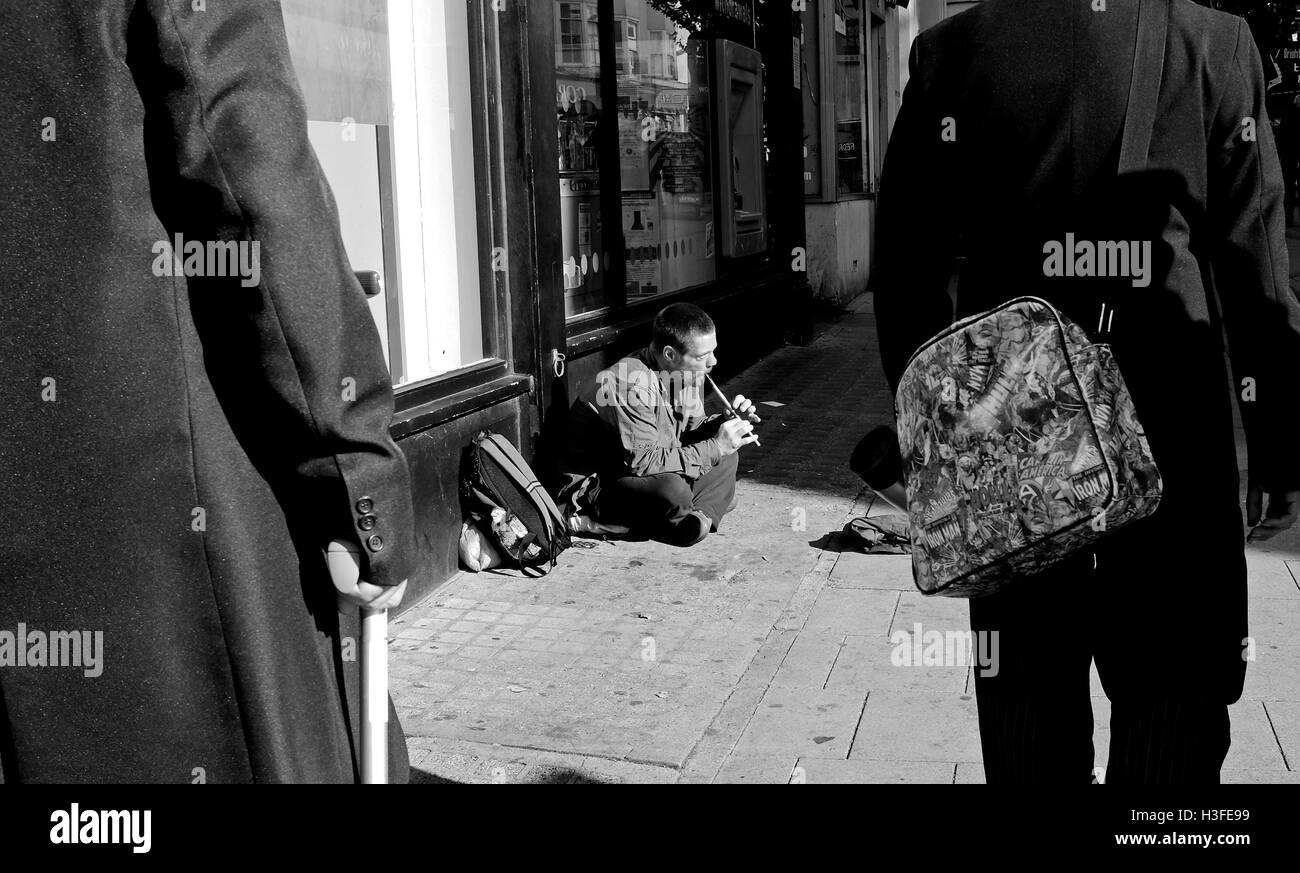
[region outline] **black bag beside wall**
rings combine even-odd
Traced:
[[[460,484],[462,509],[471,522],[520,568],[537,570],[543,575],[555,566],[557,557],[572,544],[566,522],[554,501],[514,446],[502,435],[482,431],[465,449]]]

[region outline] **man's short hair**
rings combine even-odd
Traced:
[[[655,317],[652,330],[653,349],[657,352],[670,345],[680,352],[685,352],[690,338],[716,332],[714,322],[706,312],[697,306],[689,303],[675,303],[664,308]]]

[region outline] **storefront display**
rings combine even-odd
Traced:
[[[707,283],[717,277],[712,169],[714,158],[708,66],[709,42],[646,0],[621,0],[610,4],[613,53],[602,66],[599,53],[600,3],[557,2],[557,81],[560,101],[557,111],[567,317],[572,317]],[[599,236],[600,191],[614,189],[620,193],[613,208],[622,214],[623,294],[604,282],[598,269],[582,270],[584,254],[618,248],[613,239]],[[602,128],[600,101],[602,76],[614,78],[616,125]],[[599,167],[602,137],[616,137],[617,168]],[[594,233],[583,235],[583,214]]]
[[[605,271],[610,257],[602,246],[600,138],[605,134],[605,124],[601,110],[597,4],[593,2],[562,2],[556,4],[557,39],[556,60],[556,128],[562,236],[562,268],[566,315],[588,311],[607,305]]]

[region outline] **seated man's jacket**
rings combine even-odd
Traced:
[[[721,450],[710,426],[717,417],[704,417],[702,377],[684,372],[660,372],[646,349],[598,373],[593,382],[583,387],[571,410],[568,439],[560,463],[564,477],[559,494],[562,500],[587,476],[595,472],[605,479],[676,472],[689,480],[698,479],[721,460]]]

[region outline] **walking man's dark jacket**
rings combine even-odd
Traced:
[[[989,0],[922,33],[911,48],[910,73],[882,172],[872,283],[882,359],[890,384],[895,388],[911,353],[953,321],[948,279],[959,265],[955,315],[963,318],[1025,293],[1044,297],[1113,350],[1164,479],[1164,499],[1155,517],[1117,535],[1098,554],[1098,577],[1086,583],[1095,637],[1126,638],[1171,654],[1131,659],[1125,673],[1136,685],[1199,688],[1229,703],[1240,695],[1245,668],[1245,569],[1232,403],[1242,397],[1251,478],[1276,491],[1300,486],[1300,456],[1293,438],[1300,407],[1300,308],[1289,288],[1282,205],[1283,181],[1264,105],[1265,84],[1259,55],[1244,21],[1183,0],[1173,0],[1148,172],[1118,180],[1117,165],[1134,53],[1138,3],[1110,0],[1101,12],[1090,0]],[[1075,278],[1045,276],[1045,245],[1066,242],[1068,232],[1075,240],[1152,242],[1149,284],[1134,276]],[[1225,365],[1224,329],[1233,372]]]
[[[0,631],[103,631],[103,672],[93,679],[72,667],[0,667],[0,768],[6,781],[117,782],[353,781],[356,777],[357,677],[355,613],[340,616],[320,550],[328,538],[348,534],[363,544],[364,577],[381,586],[401,583],[413,564],[412,510],[406,461],[388,434],[394,399],[377,332],[342,246],[335,204],[307,138],[306,110],[290,59],[280,5],[269,0],[144,0],[27,0],[0,4],[0,403],[0,488],[13,514],[0,540]],[[156,269],[158,242],[185,239],[258,242],[261,283],[246,288],[241,277],[187,278]],[[406,758],[399,731],[391,749]]]

